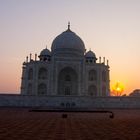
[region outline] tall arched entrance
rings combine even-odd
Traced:
[[[67,68],[64,68],[59,72],[58,77],[58,94],[61,95],[77,95],[78,93],[78,77],[76,71],[74,70],[70,67],[65,67]]]

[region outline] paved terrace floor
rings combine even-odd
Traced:
[[[0,140],[140,140],[140,110],[110,110],[113,111],[115,115],[115,116],[114,120],[109,118],[109,114],[105,113],[69,113],[67,118],[62,118],[62,112],[48,113],[50,112],[29,112],[27,108],[25,109],[20,109],[14,108],[10,109],[6,108],[1,108],[0,111]]]

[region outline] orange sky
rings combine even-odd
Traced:
[[[46,0],[48,1],[40,0],[29,0],[31,1],[26,0],[22,1],[16,0],[4,0],[0,2],[0,20],[1,18],[0,27],[1,30],[0,35],[0,81],[0,93],[19,93],[20,91],[21,74],[22,62],[25,61],[25,58],[30,52],[39,54],[41,50],[47,46],[51,49],[51,44],[53,40],[57,35],[66,30],[68,21],[71,21],[71,29],[79,35],[83,40],[87,49],[91,48],[95,53],[97,57],[101,56],[109,59],[110,71],[110,78],[111,86],[119,81],[125,85],[124,93],[128,94],[135,89],[140,88],[140,76],[139,72],[140,66],[140,38],[139,40],[140,34],[140,0],[116,0],[118,1],[110,0],[98,0],[75,0],[68,1],[62,0]]]

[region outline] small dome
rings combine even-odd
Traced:
[[[51,52],[46,48],[42,50],[40,54],[40,56],[51,56]]]
[[[85,50],[85,46],[84,43],[80,37],[75,34],[75,33],[71,31],[69,27],[68,28],[65,32],[64,32],[57,36],[53,41],[51,49],[53,54],[75,54],[84,55]]]
[[[96,56],[94,52],[90,50],[87,52],[86,51],[85,57],[90,58],[96,58]]]
[[[43,61],[50,61],[51,56],[51,52],[46,48],[42,50],[39,56],[40,60]]]

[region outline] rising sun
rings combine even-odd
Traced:
[[[122,83],[118,82],[116,82],[112,87],[112,89],[111,93],[115,96],[121,96],[124,90],[124,85]]]

